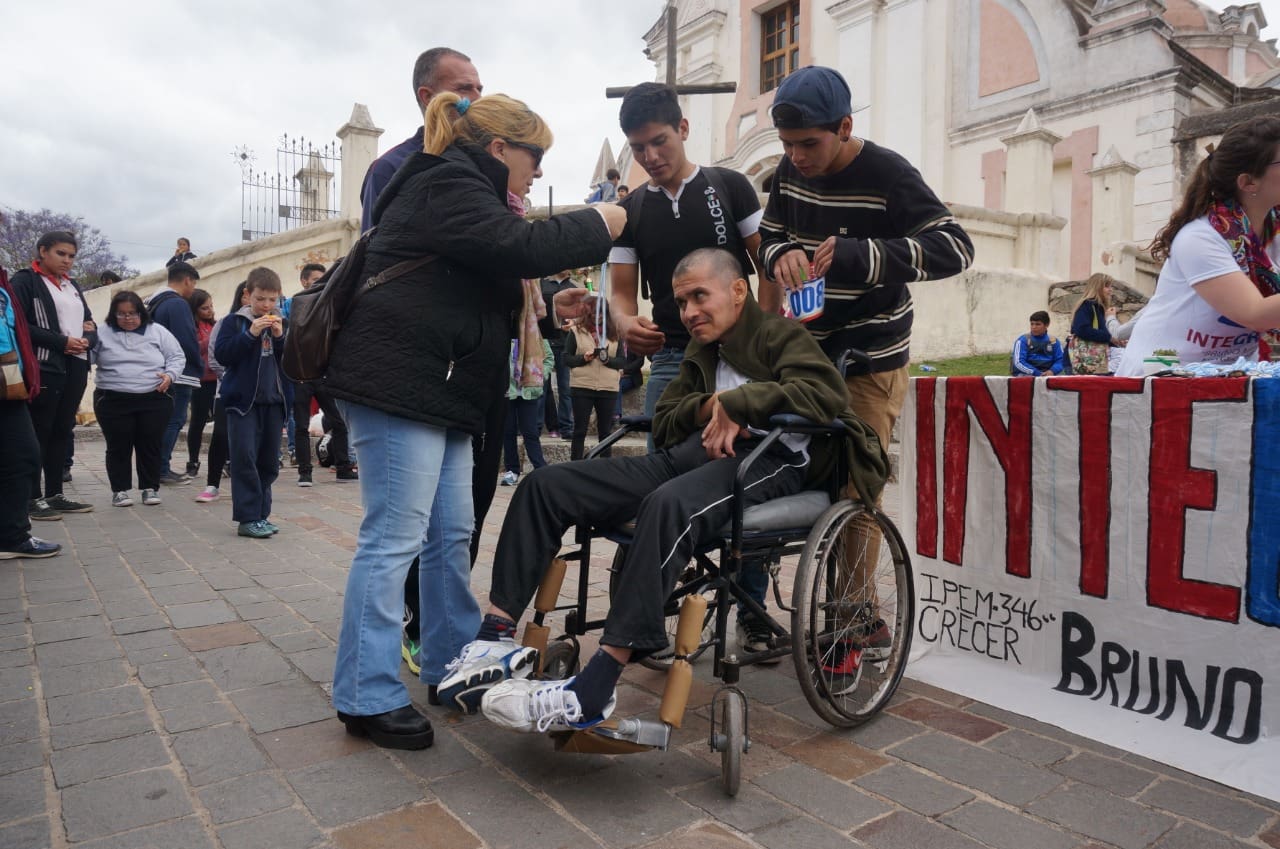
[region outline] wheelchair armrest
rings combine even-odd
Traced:
[[[820,424],[799,415],[786,413],[787,414],[776,414],[770,417],[769,423],[772,428],[779,428],[788,432],[831,434],[837,434],[845,432],[846,426],[841,420],[837,419],[830,423]]]
[[[594,459],[627,434],[635,432],[647,432],[651,430],[652,418],[645,416],[624,416],[619,421],[619,427],[615,429],[603,440],[598,443],[586,454],[585,459]]]

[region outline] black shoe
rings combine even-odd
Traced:
[[[14,559],[18,558],[39,559],[53,557],[60,553],[61,545],[30,536],[25,542],[11,549],[0,550],[0,560]]]
[[[433,744],[434,735],[430,720],[421,714],[410,704],[382,714],[368,716],[357,716],[338,712],[338,717],[344,724],[348,734],[358,737],[367,737],[380,747],[407,750],[415,750],[429,747]]]
[[[67,498],[61,493],[45,499],[48,507],[61,513],[84,513],[91,512],[95,509],[92,504],[77,502]]]
[[[337,469],[336,478],[339,481],[351,481],[358,480],[359,476],[357,470],[351,467],[341,468]]]
[[[29,519],[43,521],[56,521],[62,519],[62,513],[51,507],[47,500],[43,498],[29,500]]]
[[[193,478],[197,476],[200,468],[200,462],[197,461],[193,462],[188,462],[186,465],[186,475]]]
[[[72,471],[68,468],[64,470],[62,476],[62,482],[72,482]]]

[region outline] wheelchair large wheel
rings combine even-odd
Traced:
[[[674,642],[679,619],[680,609],[684,596],[703,592],[708,581],[707,576],[697,567],[696,561],[688,566],[678,580],[675,591],[663,606],[669,643],[666,649],[645,656],[638,661],[645,668],[663,672],[669,669],[674,658]],[[696,660],[709,645],[714,632],[716,600],[713,593],[707,592],[706,597],[708,602],[707,611],[704,619],[701,639],[702,647],[687,659],[691,662]],[[620,544],[616,550],[610,569],[610,580],[609,589],[611,604],[615,598],[617,577],[628,550]]]
[[[912,636],[914,595],[909,560],[899,532],[888,518],[856,501],[844,500],[832,505],[818,520],[807,539],[798,564],[792,600],[793,657],[801,689],[818,716],[838,727],[854,727],[873,717],[893,696],[905,668]]]

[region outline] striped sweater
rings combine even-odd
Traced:
[[[860,348],[872,357],[871,371],[883,372],[907,365],[913,314],[907,283],[951,277],[965,270],[973,261],[973,242],[907,159],[867,140],[858,156],[840,174],[806,179],[785,157],[778,166],[761,226],[760,266],[772,274],[775,259],[790,249],[801,248],[810,256],[829,236],[838,236],[834,259],[826,275],[824,313],[807,325],[828,356],[835,358],[847,347]]]

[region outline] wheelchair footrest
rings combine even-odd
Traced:
[[[556,750],[575,753],[610,754],[624,754],[648,751],[655,749],[666,750],[670,742],[671,726],[659,721],[630,718],[615,720],[611,719],[588,730],[552,734]]]

